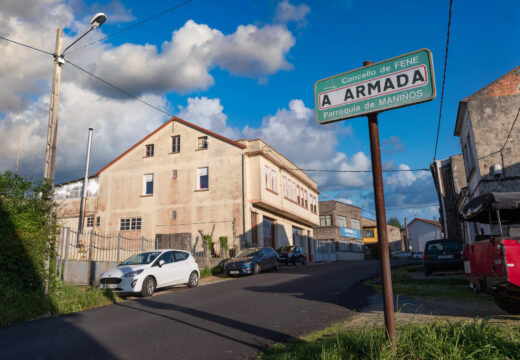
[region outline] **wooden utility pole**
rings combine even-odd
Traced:
[[[57,135],[60,91],[61,73],[61,66],[64,62],[62,55],[63,30],[60,27],[57,31],[55,52],[54,55],[54,71],[50,102],[46,148],[46,154],[44,168],[44,178],[49,179],[52,185],[54,185],[56,151]]]

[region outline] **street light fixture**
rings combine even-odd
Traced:
[[[91,27],[76,39],[62,51],[63,31],[60,27],[57,31],[55,52],[54,55],[54,72],[51,94],[46,149],[46,154],[44,168],[44,178],[49,180],[52,186],[54,186],[56,148],[59,105],[59,100],[61,76],[61,67],[65,62],[64,56],[67,50],[80,40],[91,31],[99,27],[106,21],[107,17],[105,13],[97,13],[90,21]]]

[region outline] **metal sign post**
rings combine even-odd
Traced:
[[[315,85],[315,105],[316,119],[318,123],[324,124],[361,116],[367,116],[368,120],[374,193],[383,294],[385,322],[388,337],[392,341],[396,336],[390,260],[386,223],[386,218],[378,123],[378,113],[387,110],[433,100],[436,94],[432,55],[428,49],[423,49],[374,64],[370,61],[365,61],[362,68],[358,69],[317,81]]]

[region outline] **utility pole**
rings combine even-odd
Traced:
[[[78,235],[83,232],[84,216],[84,209],[86,201],[87,194],[88,180],[89,165],[91,148],[91,144],[92,138],[93,128],[89,128],[86,159],[85,174],[83,184],[82,195],[80,201],[79,217],[78,224]]]
[[[55,52],[54,55],[54,71],[50,102],[46,148],[46,154],[44,168],[44,178],[49,179],[52,186],[54,186],[55,168],[57,133],[58,123],[59,103],[61,74],[61,66],[65,61],[62,54],[63,31],[60,27],[57,31]]]

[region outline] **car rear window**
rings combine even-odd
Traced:
[[[445,251],[452,252],[456,252],[461,250],[461,246],[459,243],[452,241],[442,241],[438,242],[435,242],[427,243],[426,248],[426,252],[429,253],[439,253]]]
[[[189,254],[186,252],[178,251],[174,251],[174,255],[175,261],[179,261],[186,260],[188,258]]]

